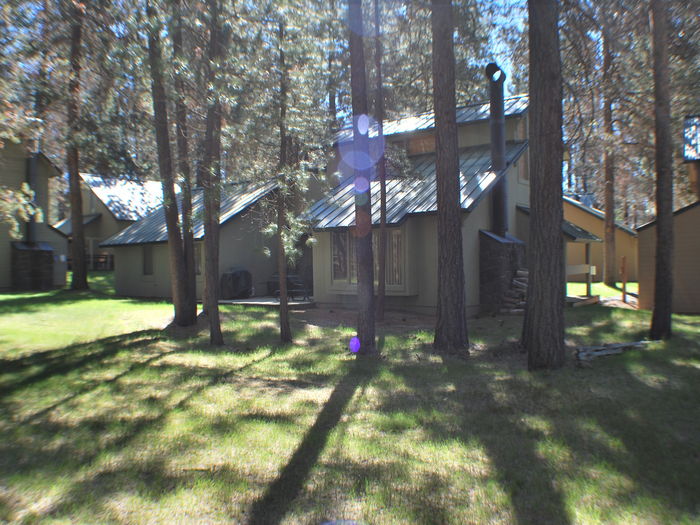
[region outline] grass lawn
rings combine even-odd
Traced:
[[[168,305],[114,299],[102,295],[59,292],[0,298],[0,415],[0,520],[55,523],[311,523],[343,519],[367,523],[699,523],[700,514],[700,317],[677,316],[674,341],[594,361],[590,367],[578,368],[572,363],[557,373],[527,373],[524,356],[511,344],[520,329],[521,317],[485,318],[470,321],[470,333],[477,348],[468,361],[437,357],[425,351],[432,335],[419,318],[392,315],[379,332],[384,359],[359,363],[346,352],[351,330],[352,314],[307,311],[294,314],[295,343],[278,346],[274,311],[223,307],[226,348],[209,348],[205,334],[156,329],[170,313]],[[567,310],[570,342],[574,344],[642,339],[649,324],[649,313],[593,306]]]
[[[617,297],[621,298],[622,292],[622,282],[617,282],[615,288],[607,286],[604,282],[594,282],[592,285],[592,295],[598,295],[602,298],[611,297]],[[567,285],[567,295],[572,296],[586,296],[586,283],[568,282]],[[638,282],[627,282],[627,293],[638,294]]]

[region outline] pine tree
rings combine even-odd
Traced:
[[[564,363],[565,356],[564,337],[564,267],[562,181],[563,146],[562,139],[562,82],[558,24],[558,4],[556,0],[528,0],[530,69],[529,149],[531,182],[530,191],[529,280],[525,317],[521,342],[528,354],[528,366],[530,370],[560,368]]]
[[[171,150],[167,106],[167,99],[163,77],[160,38],[161,28],[155,8],[147,1],[146,6],[149,22],[148,45],[149,62],[152,82],[152,94],[154,121],[158,151],[158,161],[163,193],[163,206],[165,215],[168,239],[169,263],[171,278],[171,289],[175,314],[174,321],[178,326],[186,326],[192,324],[192,317],[188,309],[183,247],[178,215],[178,209],[174,184],[172,152]]]
[[[177,162],[181,192],[181,216],[183,251],[184,297],[182,303],[182,319],[186,325],[196,324],[197,312],[196,281],[196,270],[194,240],[192,217],[192,186],[189,147],[189,138],[188,113],[185,98],[185,92],[184,81],[180,65],[186,61],[183,46],[183,26],[181,0],[172,0],[172,35],[173,57],[177,66],[174,75],[174,82],[176,126]]]
[[[672,160],[673,144],[671,130],[670,90],[668,46],[668,15],[664,0],[650,0],[650,9],[653,22],[653,58],[655,134],[656,168],[656,207],[657,211],[656,226],[656,256],[654,294],[654,306],[651,325],[650,338],[655,340],[671,338],[672,332],[673,255],[673,173]]]
[[[85,14],[85,6],[81,3],[73,1],[66,11],[70,19],[70,78],[68,86],[67,109],[67,126],[68,132],[66,152],[66,162],[68,169],[70,193],[72,234],[71,253],[71,264],[72,272],[71,289],[76,290],[83,290],[88,289],[86,252],[82,210],[82,201],[80,171],[79,163],[80,159],[79,144],[81,132],[80,115],[81,73],[82,63],[82,37]]]
[[[378,263],[376,315],[377,320],[384,320],[386,286],[386,247],[387,241],[386,218],[387,197],[386,190],[386,158],[383,151],[376,163],[376,176],[380,184],[380,223],[378,251]],[[375,75],[376,83],[375,116],[377,123],[377,140],[380,146],[383,144],[384,98],[382,67],[383,54],[380,0],[374,0],[375,52]]]
[[[207,75],[208,79],[208,102],[204,143],[204,155],[201,167],[201,176],[204,195],[204,211],[206,306],[210,330],[210,344],[215,345],[223,345],[223,339],[218,302],[219,298],[219,226],[221,195],[221,151],[222,107],[216,79],[219,62],[225,60],[224,51],[226,49],[220,13],[219,0],[206,0],[209,18],[209,38]]]
[[[374,310],[372,232],[370,183],[371,173],[369,167],[355,166],[355,235],[357,263],[358,319],[358,337],[360,344],[358,356],[376,355]],[[353,146],[360,156],[369,157],[369,149],[367,88],[364,52],[362,36],[363,29],[362,0],[349,0],[348,14],[349,26],[349,43],[351,67],[352,115],[353,119]]]
[[[455,89],[455,65],[453,49],[453,24],[451,0],[432,0],[433,70],[433,91],[436,137],[436,151],[438,266],[437,317],[433,347],[440,352],[467,354],[469,345],[465,307],[465,285],[462,246],[462,217],[459,176]]]

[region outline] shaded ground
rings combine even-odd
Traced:
[[[522,318],[479,318],[470,322],[470,335],[477,348],[469,360],[444,359],[426,351],[432,338],[432,319],[392,314],[378,330],[384,359],[359,363],[346,351],[354,322],[353,312],[313,310],[294,314],[295,343],[278,346],[275,312],[223,307],[226,348],[209,348],[205,332],[160,330],[156,324],[171,313],[167,305],[131,302],[87,295],[14,313],[15,343],[24,334],[34,339],[37,348],[16,352],[14,343],[4,341],[5,315],[0,320],[0,521],[115,523],[319,523],[325,520],[352,519],[367,523],[694,523],[700,520],[700,317],[677,316],[675,341],[592,362],[591,368],[579,369],[571,362],[561,372],[529,374],[515,344]],[[568,309],[568,338],[571,345],[642,339],[648,327],[649,313],[598,307]],[[39,313],[59,326],[73,323],[74,338],[30,328]],[[129,322],[94,328],[115,309]],[[93,317],[74,315],[90,309]]]

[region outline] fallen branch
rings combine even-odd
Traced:
[[[590,360],[598,357],[617,354],[620,354],[627,350],[643,348],[646,345],[650,343],[650,341],[637,341],[639,342],[617,343],[612,343],[603,345],[582,347],[577,347],[577,359],[582,360]]]

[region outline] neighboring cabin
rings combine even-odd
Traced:
[[[604,241],[596,235],[565,218],[562,225],[567,264],[566,269],[566,275],[567,281],[587,281],[587,276],[590,268],[595,266],[591,259],[591,255],[594,246],[599,245]],[[530,210],[527,206],[517,205],[519,219],[517,236],[527,244],[529,240],[529,220]]]
[[[238,183],[225,185],[222,194],[220,220],[220,249],[219,260],[220,276],[232,268],[242,268],[251,273],[253,285],[256,289],[266,291],[267,282],[277,270],[276,246],[272,239],[262,233],[264,224],[263,211],[264,201],[274,194],[277,184],[273,181],[258,183]],[[168,298],[172,296],[168,246],[164,211],[162,205],[144,218],[103,242],[100,247],[113,250],[115,265],[115,290],[118,295],[141,297]],[[203,287],[203,191],[196,188],[193,192],[193,213],[197,282],[197,294],[200,299]]]
[[[85,247],[89,269],[111,269],[111,260],[112,250],[100,247],[100,243],[143,218],[162,204],[162,190],[161,183],[157,181],[136,181],[123,178],[105,177],[89,174],[81,174],[81,185]],[[72,226],[70,216],[53,225],[70,238],[72,234]]]
[[[67,237],[47,223],[49,208],[49,180],[53,177],[60,176],[60,172],[45,155],[30,153],[23,144],[16,144],[6,140],[0,149],[0,185],[13,189],[20,190],[22,183],[30,181],[30,163],[35,160],[36,172],[31,186],[35,194],[35,202],[44,214],[43,221],[24,226],[22,230],[23,237],[18,242],[9,235],[10,227],[6,224],[0,222],[0,289],[39,289],[64,286],[66,282]],[[31,260],[41,261],[40,268],[29,263],[30,250],[41,255]],[[13,269],[13,250],[17,263]]]
[[[605,215],[603,211],[588,206],[574,199],[564,196],[564,219],[589,232],[600,239],[605,239]],[[628,281],[638,281],[638,243],[637,234],[634,230],[616,222],[615,235],[616,269],[620,269],[622,257],[626,258],[627,277]],[[592,281],[602,281],[604,277],[604,242],[595,242],[590,245],[590,264],[596,266],[596,274]],[[567,246],[567,266],[585,265],[585,244],[579,244]],[[585,275],[577,274],[567,276],[569,281],[586,281]],[[618,274],[617,280],[621,280],[622,276]]]
[[[700,200],[692,204],[678,210],[673,215],[674,244],[673,263],[673,313],[700,313]],[[639,307],[643,309],[652,309],[654,304],[654,295],[657,223],[653,221],[637,228],[639,240]]]
[[[387,218],[388,228],[386,286],[387,306],[431,313],[435,311],[437,300],[437,235],[434,121],[432,113],[385,123],[386,143],[404,147],[413,168],[412,173],[401,176],[389,174],[387,182]],[[519,231],[516,205],[529,205],[529,178],[527,152],[527,95],[505,98],[506,169],[496,173],[491,170],[489,118],[489,103],[471,105],[457,110],[461,181],[461,205],[464,212],[462,227],[467,313],[477,314],[481,308],[484,285],[480,270],[480,258],[486,255],[487,238],[521,247],[519,264],[523,264],[524,245],[511,235],[499,240],[489,232],[493,227],[493,189],[498,181],[505,177],[508,196],[506,210],[508,231],[514,234]],[[337,168],[348,176],[325,198],[314,205],[308,212],[313,225],[315,242],[313,250],[314,300],[321,304],[356,304],[357,273],[353,238],[355,193],[351,171],[344,163],[342,152],[345,144],[351,139],[350,130],[338,134],[335,163],[331,163],[330,170]],[[379,219],[379,182],[371,182],[372,219],[374,225],[375,259]]]

